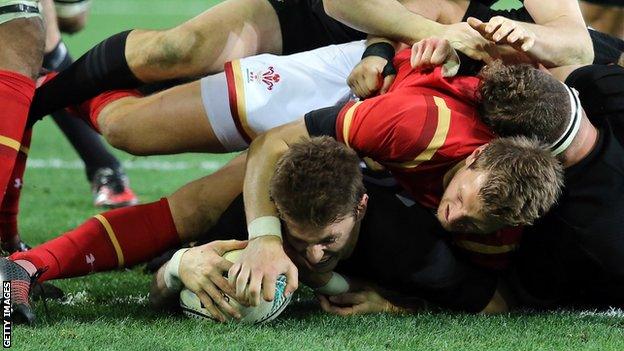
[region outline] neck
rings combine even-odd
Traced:
[[[578,132],[571,144],[563,153],[561,159],[562,164],[566,168],[573,166],[585,158],[594,148],[598,139],[598,130],[593,126],[584,113],[583,114],[580,127]]]

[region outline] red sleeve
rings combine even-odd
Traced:
[[[381,162],[400,162],[413,160],[416,156],[427,150],[435,134],[438,123],[438,112],[432,97],[418,94],[410,94],[392,93],[365,100],[361,102],[348,104],[341,111],[336,122],[336,135],[338,140],[348,145],[362,156],[367,156]]]

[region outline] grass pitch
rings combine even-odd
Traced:
[[[54,282],[69,295],[65,302],[48,302],[48,314],[41,303],[35,304],[40,323],[35,327],[15,327],[13,335],[13,348],[20,350],[244,350],[257,349],[280,350],[597,350],[624,350],[624,313],[618,310],[606,312],[562,312],[543,314],[520,313],[491,317],[456,314],[423,314],[415,316],[391,316],[385,315],[343,318],[323,314],[308,292],[299,292],[289,307],[276,322],[265,326],[219,325],[187,319],[180,315],[164,315],[150,311],[147,304],[147,293],[151,277],[142,273],[140,268]],[[78,225],[98,211],[92,207],[90,192],[78,157],[49,119],[36,127],[23,196],[20,227],[24,240],[33,245],[52,238]],[[219,1],[123,0],[99,0],[94,2],[93,14],[86,30],[65,40],[76,57],[104,37],[129,28],[167,28],[195,15]],[[189,181],[207,174],[228,160],[230,156],[184,155],[165,157],[134,157],[118,152],[118,156],[125,162],[133,187],[143,202],[154,201]]]

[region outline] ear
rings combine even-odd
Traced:
[[[369,197],[367,194],[363,194],[357,207],[356,212],[356,219],[359,220],[363,218],[366,212]]]
[[[489,144],[484,144],[474,150],[466,159],[466,166],[468,167],[472,165],[479,157],[480,155],[483,151],[488,145]]]

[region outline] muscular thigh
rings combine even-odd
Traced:
[[[225,62],[260,53],[281,53],[282,41],[279,21],[274,9],[267,0],[227,0],[213,7],[194,18],[170,30],[158,32],[152,31],[135,31],[129,36],[126,54],[130,66],[137,77],[146,82],[185,76],[198,76],[222,71]]]
[[[0,24],[0,70],[6,70],[19,73],[34,79],[38,73],[42,63],[45,40],[42,22],[39,18],[34,17],[32,18],[22,18],[16,19]]]

